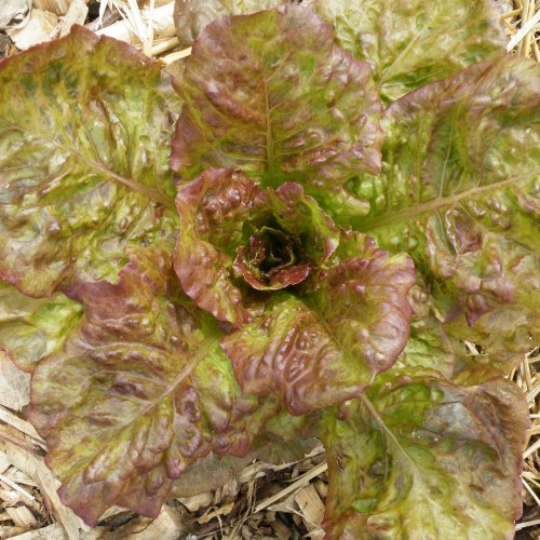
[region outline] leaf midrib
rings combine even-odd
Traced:
[[[433,508],[434,504],[440,510],[444,511],[429,495],[428,490],[423,478],[420,470],[414,461],[392,431],[386,424],[369,398],[363,393],[359,398],[367,409],[381,430],[390,440],[395,448],[403,457],[405,462],[412,474],[417,480],[429,508],[430,513],[432,517],[432,524],[438,532],[437,520]]]
[[[128,188],[144,195],[149,199],[158,203],[175,212],[176,210],[174,201],[158,190],[150,188],[139,183],[133,179],[121,175],[106,167],[100,162],[89,159],[75,149],[67,147],[55,140],[13,124],[4,121],[4,124],[8,126],[8,129],[45,141],[51,145],[72,155],[90,167],[97,170],[106,176]]]
[[[389,211],[371,219],[367,219],[355,228],[361,232],[365,232],[390,225],[394,225],[398,222],[404,222],[423,214],[432,213],[444,207],[455,205],[465,199],[474,198],[487,192],[494,191],[499,191],[512,184],[540,173],[540,170],[531,173],[506,179],[483,186],[478,186],[450,196],[435,199],[413,206],[408,206],[394,212]]]

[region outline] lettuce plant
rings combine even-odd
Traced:
[[[538,202],[540,150],[540,69],[530,61],[504,56],[504,40],[491,2],[445,1],[430,9],[416,0],[267,2],[203,0],[198,3],[177,1],[178,34],[194,47],[175,78],[127,45],[75,28],[69,36],[0,62],[0,345],[20,368],[32,374],[30,420],[48,444],[47,464],[61,481],[61,499],[92,526],[115,503],[153,518],[172,490],[187,489],[190,476],[199,484],[260,451],[289,452],[300,442],[319,438],[328,449],[329,489],[324,527],[328,538],[511,538],[521,510],[521,459],[528,423],[527,405],[519,389],[505,377],[538,341]],[[477,344],[481,353],[469,354],[464,340]]]

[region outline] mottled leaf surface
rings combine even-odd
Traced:
[[[116,279],[118,270],[126,263],[125,250],[127,245],[164,245],[173,241],[175,224],[173,178],[168,166],[169,144],[174,120],[170,105],[176,103],[169,83],[161,74],[161,67],[126,44],[105,37],[100,38],[82,28],[76,28],[69,36],[0,62],[0,278],[13,284],[22,292],[33,297],[49,296],[61,283],[81,280]]]
[[[335,26],[338,43],[358,58],[369,62],[373,67],[383,100],[391,102],[430,82],[450,76],[478,62],[492,59],[503,54],[506,40],[500,20],[500,10],[493,0],[439,0],[427,3],[420,0],[313,0],[312,6],[323,18]]]
[[[229,15],[241,15],[274,8],[286,3],[288,0],[176,0],[175,5],[175,23],[178,36],[182,44],[187,46],[192,44],[192,43],[206,26],[218,18]]]
[[[19,368],[31,373],[35,365],[43,358],[61,348],[71,330],[77,327],[82,316],[82,307],[78,302],[71,300],[61,293],[55,293],[51,298],[33,299],[21,294],[11,285],[0,281],[0,349],[6,351]]]
[[[264,190],[240,171],[232,169],[209,169],[179,191],[176,202],[180,217],[181,225],[175,252],[174,265],[183,289],[201,308],[211,313],[217,318],[237,326],[251,319],[250,304],[264,298],[254,295],[256,291],[274,291],[297,285],[306,280],[312,272],[316,272],[332,255],[339,243],[339,233],[332,221],[304,191],[299,184],[287,183],[274,190],[270,188]]]
[[[330,481],[324,528],[329,539],[408,538],[418,540],[456,538],[471,539],[513,539],[514,521],[522,514],[520,476],[527,424],[527,406],[523,395],[515,385],[505,379],[492,379],[484,383],[458,386],[430,374],[409,372],[407,376],[397,373],[380,377],[363,398],[344,405],[340,410],[327,413],[325,443],[327,449]]]
[[[355,191],[372,205],[368,216],[357,221],[358,228],[374,236],[382,247],[392,252],[404,251],[411,254],[439,303],[445,296],[466,312],[469,323],[502,305],[515,304],[536,310],[540,304],[538,255],[540,248],[538,181],[540,170],[540,66],[526,60],[508,57],[500,61],[480,64],[451,79],[429,85],[401,99],[386,110],[382,123],[387,137],[384,148],[383,174],[378,177],[364,176]]]
[[[242,16],[221,18],[207,27],[194,44],[191,56],[187,59],[184,76],[178,84],[178,91],[185,101],[173,144],[172,165],[182,183],[189,181],[207,167],[238,167],[263,184],[276,187],[285,181],[292,180],[304,186],[308,194],[319,197],[319,202],[337,211],[345,211],[337,204],[351,205],[360,213],[366,205],[350,200],[341,186],[360,171],[378,172],[380,163],[379,101],[368,64],[357,60],[333,44],[333,29],[307,8],[289,5],[276,10]]]
[[[411,312],[406,295],[414,283],[414,266],[407,256],[388,257],[386,253],[376,247],[370,239],[359,235],[356,243],[349,240],[349,244],[356,245],[356,252],[343,260],[335,260],[335,265],[321,276],[320,287],[316,292],[297,295],[285,293],[281,296],[274,296],[260,317],[223,339],[223,348],[232,361],[235,373],[244,391],[258,395],[277,393],[290,414],[299,415],[337,403],[358,395],[374,381],[376,375],[392,366],[403,349],[408,338]]]
[[[540,318],[537,312],[517,306],[502,307],[484,315],[477,320],[471,328],[463,316],[445,325],[445,330],[448,336],[455,339],[466,340],[476,345],[478,353],[474,355],[474,365],[485,366],[496,370],[505,375],[510,375],[515,368],[523,361],[526,354],[534,350],[540,342]]]
[[[242,456],[248,452],[251,441],[267,418],[278,412],[275,400],[259,401],[256,397],[243,395],[235,379],[229,362],[219,347],[220,330],[204,325],[193,311],[192,304],[179,294],[166,251],[137,251],[131,253],[131,262],[121,273],[116,285],[104,281],[84,284],[78,288],[86,311],[79,329],[69,338],[62,350],[44,359],[35,370],[32,383],[32,403],[30,419],[48,443],[47,463],[63,484],[59,492],[63,501],[88,523],[94,525],[101,514],[112,505],[118,504],[150,517],[157,516],[174,480],[192,463],[212,450],[218,453]]]

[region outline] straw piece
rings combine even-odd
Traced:
[[[518,44],[520,44],[527,34],[533,30],[540,21],[540,10],[534,16],[534,17],[527,21],[527,22],[512,38],[508,44],[506,48],[507,52],[511,52]]]
[[[281,499],[294,492],[301,487],[305,486],[310,480],[327,471],[328,467],[327,463],[325,462],[310,471],[310,472],[301,477],[295,482],[275,495],[264,500],[256,506],[253,513],[259,512]]]
[[[538,520],[533,520],[528,522],[524,522],[516,525],[516,530],[520,530],[526,528],[538,525],[540,525],[540,519],[536,519]]]
[[[191,47],[188,48],[181,51],[174,52],[160,59],[163,63],[167,65],[172,63],[176,61],[187,57],[191,55],[192,49]]]
[[[121,8],[120,4],[117,4],[121,14],[126,18],[96,32],[99,35],[106,35],[124,41],[137,47],[142,48],[148,41],[147,29],[140,11],[132,9]],[[174,3],[169,3],[152,10],[152,27],[153,35],[152,40],[171,38],[176,35],[176,31],[173,17]]]
[[[0,473],[0,482],[2,482],[13,489],[19,493],[23,496],[31,500],[35,500],[35,497],[23,488],[22,488],[6,476]]]
[[[79,529],[87,530],[87,528],[83,523],[73,512],[62,503],[56,491],[59,484],[52,473],[45,465],[42,459],[29,453],[18,447],[10,443],[0,441],[0,449],[5,452],[13,465],[38,483],[43,496],[49,503],[48,507],[53,513],[55,518],[63,526],[68,538],[79,538]]]
[[[531,455],[540,448],[540,439],[538,439],[535,443],[526,449],[524,453],[524,459],[528,458]]]

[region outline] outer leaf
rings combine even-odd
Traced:
[[[175,252],[175,269],[184,290],[201,308],[211,313],[220,320],[239,326],[251,318],[248,310],[254,290],[277,290],[298,284],[328,259],[337,247],[339,234],[331,219],[322,211],[311,197],[307,197],[299,185],[287,182],[277,190],[263,190],[243,173],[230,169],[209,169],[180,191],[177,198],[177,205],[181,220],[181,228]]]
[[[429,85],[395,103],[386,111],[383,124],[387,137],[384,149],[384,174],[380,177],[363,177],[356,191],[371,203],[371,211],[366,218],[358,221],[359,228],[372,234],[383,248],[410,252],[440,303],[443,296],[450,297],[466,311],[470,323],[500,305],[515,303],[535,309],[540,305],[539,291],[538,256],[540,246],[538,224],[539,208],[537,195],[540,155],[540,67],[522,59],[506,58],[498,62],[480,64],[454,78]]]
[[[18,367],[30,373],[38,362],[46,356],[56,351],[62,347],[70,331],[78,325],[82,316],[82,307],[78,302],[71,300],[59,293],[54,294],[51,298],[33,299],[20,294],[12,285],[0,282],[0,350],[6,351]]]
[[[411,326],[411,333],[404,350],[394,368],[408,369],[421,367],[435,370],[451,381],[462,369],[474,367],[475,363],[468,351],[466,345],[451,335],[448,330],[440,319],[440,314],[434,305],[433,298],[429,293],[429,287],[425,283],[421,285],[421,279],[417,279],[417,285],[411,289],[408,299],[413,311]]]
[[[167,80],[162,78],[160,66],[127,45],[108,38],[100,38],[82,28],[76,28],[71,35],[0,62],[0,278],[14,284],[21,292],[34,297],[49,296],[60,284],[74,280],[115,279],[118,271],[125,263],[125,246],[132,244],[150,245],[171,242],[175,221],[173,198],[175,191],[168,165],[168,148],[173,119],[169,106],[172,90]]]
[[[314,9],[326,20],[335,26],[338,43],[357,57],[371,62],[384,101],[391,102],[427,83],[453,75],[465,68],[478,62],[491,59],[503,54],[506,41],[500,20],[500,11],[492,0],[439,0],[429,3],[417,0],[313,0]]]
[[[521,391],[510,382],[502,379],[493,379],[477,386],[460,387],[429,375],[403,376],[395,373],[381,378],[367,392],[368,397],[343,406],[338,414],[328,412],[325,442],[328,454],[330,482],[325,522],[326,537],[333,539],[409,538],[418,540],[452,538],[475,539],[479,538],[504,539],[513,537],[514,520],[521,515],[521,483],[519,478],[527,426],[527,405]]]
[[[508,375],[522,362],[526,354],[532,351],[540,342],[540,319],[537,313],[518,307],[504,307],[487,314],[478,319],[472,328],[467,324],[463,317],[457,319],[446,325],[445,329],[449,336],[474,343],[481,352],[474,357],[475,364],[481,366],[487,366],[498,371],[503,374]]]
[[[181,182],[189,181],[207,167],[239,167],[265,185],[277,186],[289,179],[303,185],[308,193],[317,197],[329,207],[337,201],[348,202],[342,184],[360,171],[378,172],[380,163],[380,137],[378,125],[380,106],[368,65],[356,60],[333,44],[333,30],[312,12],[302,7],[290,5],[276,10],[245,16],[221,18],[207,27],[194,45],[178,90],[186,102],[179,120],[173,145],[172,164]]]
[[[466,350],[465,345],[450,337],[443,324],[438,321],[434,316],[414,319],[411,325],[411,335],[407,342],[405,349],[396,366],[405,368],[422,367],[435,369],[450,380],[459,370],[466,357]]]
[[[247,14],[259,11],[271,9],[279,6],[287,2],[287,0],[176,0],[175,5],[175,23],[179,40],[186,46],[191,44],[205,27],[216,19],[228,15],[236,15]]]
[[[247,454],[252,439],[266,419],[277,412],[275,401],[269,400],[260,406],[256,398],[242,394],[234,378],[229,362],[218,347],[219,331],[208,327],[201,328],[181,299],[173,303],[166,295],[174,292],[169,286],[170,262],[164,251],[132,253],[132,262],[122,271],[118,285],[102,282],[83,284],[78,288],[85,307],[85,317],[80,328],[69,340],[62,351],[42,361],[33,375],[31,420],[48,444],[47,464],[62,482],[60,494],[64,502],[93,526],[101,514],[114,503],[125,506],[150,517],[156,517],[171,488],[172,480],[179,477],[190,464],[210,451],[239,456]]]
[[[376,375],[392,366],[403,349],[408,337],[411,312],[406,296],[414,281],[414,267],[407,256],[387,257],[386,253],[379,250],[367,238],[354,256],[346,259],[327,272],[317,292],[297,298],[289,294],[275,297],[258,319],[223,339],[223,348],[233,363],[235,374],[244,391],[258,395],[277,392],[288,411],[294,415],[301,415],[357,396],[372,383]]]

